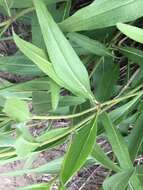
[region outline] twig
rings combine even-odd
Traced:
[[[128,83],[124,86],[120,92],[116,97],[117,98],[121,96],[124,92],[125,90],[126,92],[126,90],[133,81],[137,74],[139,73],[140,69],[137,69],[130,79],[129,79]]]

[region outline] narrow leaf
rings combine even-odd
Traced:
[[[123,172],[121,172],[114,175],[108,178],[104,181],[103,186],[104,190],[125,190],[128,184],[129,180],[133,173],[133,170],[129,171]]]
[[[44,74],[41,70],[28,59],[23,55],[19,55],[15,54],[17,55],[9,56],[0,57],[0,69],[1,71],[10,73],[15,74],[29,76],[39,76]]]
[[[104,152],[97,143],[96,143],[95,147],[91,154],[92,157],[98,162],[105,167],[116,172],[117,172],[121,170],[117,165],[116,166],[112,160],[110,160],[110,159]]]
[[[118,23],[117,26],[120,31],[127,36],[135,41],[140,42],[138,43],[143,43],[143,29],[141,29],[137,27],[126,24],[120,23]]]
[[[23,3],[22,3],[18,0],[10,0],[10,4],[11,8],[26,8],[34,6],[33,5],[33,4],[32,0],[23,0]],[[58,2],[67,1],[65,0],[44,0],[44,1],[47,5],[50,4]],[[3,6],[3,0],[0,1],[0,6]]]
[[[93,3],[81,9],[75,13],[70,17],[69,17],[60,24],[61,28],[65,31],[70,31],[68,32],[87,30],[93,30],[98,28],[102,28],[116,25],[119,22],[128,22],[136,19],[143,16],[143,1],[141,0],[122,0],[118,1],[112,0],[105,0],[100,3],[98,1],[97,5],[95,0],[95,3]]]
[[[41,28],[43,36],[47,49],[49,56],[54,68],[56,73],[60,79],[64,82],[64,87],[66,88],[75,94],[83,97],[88,98],[93,101],[93,96],[90,89],[88,74],[85,67],[84,66],[81,61],[64,35],[57,25],[48,11],[45,4],[40,0],[34,0],[34,3]]]
[[[112,55],[109,51],[103,44],[96,40],[94,40],[84,35],[77,33],[69,33],[67,36],[69,39],[81,47],[86,50],[90,53],[101,56],[112,56]]]
[[[109,117],[106,113],[104,113],[101,118],[107,134],[107,136],[112,147],[113,151],[115,154],[116,155],[121,167],[125,169],[128,169],[132,167],[132,162],[131,162],[129,154],[128,149],[124,141],[124,140],[119,131],[112,123]]]
[[[43,165],[36,168],[28,169],[23,169],[10,172],[5,173],[1,173],[0,176],[18,176],[26,174],[39,173],[39,174],[43,173],[54,174],[58,173],[60,171],[63,159],[63,157],[59,157],[61,158],[58,158],[49,162],[48,163]]]
[[[142,96],[142,91],[140,94],[125,104],[117,108],[109,113],[109,115],[112,121],[114,122],[122,117],[132,109],[136,104]]]
[[[64,161],[61,173],[61,179],[63,184],[66,184],[71,177],[83,166],[86,161],[87,158],[93,149],[94,145],[96,141],[97,123],[97,117],[90,122],[90,123],[85,126],[79,131],[77,133],[73,138],[72,142],[70,146]]]
[[[60,97],[60,86],[55,83],[55,82],[51,80],[50,83],[51,98],[52,106],[53,111],[55,111],[58,105]]]
[[[13,32],[14,40],[19,49],[32,61],[46,74],[51,78],[57,83],[62,86],[62,82],[61,81],[57,76],[51,63],[49,62],[45,53],[43,50],[24,40],[20,38]]]
[[[134,127],[131,132],[131,133],[128,137],[128,145],[130,156],[132,161],[134,161],[134,160],[136,157],[140,149],[143,142],[143,114],[141,114],[137,120]]]
[[[32,96],[33,106],[34,110],[36,114],[41,114],[39,115],[47,114],[52,111],[51,98],[48,92],[42,92],[38,91],[40,92],[33,92]],[[70,108],[70,106],[75,106],[81,104],[85,102],[85,99],[81,97],[69,96],[60,96],[59,105],[58,103],[58,107],[57,111],[59,109],[66,108],[66,107]],[[69,113],[69,108],[68,111]]]
[[[143,66],[143,51],[135,48],[129,47],[122,47],[118,49],[129,59],[129,60],[134,62],[135,63],[141,65],[139,66]]]

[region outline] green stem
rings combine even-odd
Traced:
[[[138,95],[142,92],[143,92],[143,91],[140,91],[132,94],[131,93],[126,95],[126,96],[118,98],[116,98],[112,100],[105,102],[101,104],[101,107],[108,105],[111,105],[115,103],[116,104],[122,101],[130,98]]]
[[[42,142],[40,146],[43,146],[54,141],[59,140],[61,138],[65,137],[70,134],[74,132],[78,129],[82,127],[84,127],[85,124],[89,122],[89,121],[95,117],[95,113],[91,115],[86,118],[76,125],[72,127],[70,127],[70,130],[69,130],[65,133],[59,136],[54,138],[55,139],[50,139],[44,142]]]
[[[95,65],[93,69],[90,74],[89,78],[91,78],[100,64],[101,64],[104,58],[103,56],[102,56]]]
[[[19,18],[25,15],[26,14],[27,14],[33,11],[34,9],[34,7],[30,7],[30,8],[25,9],[22,11],[18,13],[11,19],[10,18],[11,22],[13,22]]]
[[[140,70],[141,69],[136,70],[135,72],[129,80],[125,86],[121,89],[120,93],[116,96],[117,98],[121,96],[128,88],[133,81],[135,77],[136,77]]]
[[[34,116],[29,119],[36,120],[53,120],[66,119],[70,119],[82,116],[89,113],[95,111],[97,111],[102,108],[104,109],[100,111],[102,112],[109,109],[110,108],[115,105],[122,101],[127,99],[138,95],[143,92],[143,91],[139,91],[139,92],[132,94],[130,94],[120,98],[111,100],[112,101],[108,101],[99,105],[97,105],[91,108],[79,113],[69,115],[57,116]]]
[[[96,107],[91,108],[79,113],[69,115],[57,116],[34,116],[30,119],[35,120],[51,120],[66,119],[70,119],[74,118],[79,117],[88,113],[93,112],[91,111],[96,111],[98,108],[98,106],[94,106]]]

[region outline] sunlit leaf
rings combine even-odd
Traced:
[[[81,9],[75,13],[70,17],[69,17],[60,24],[61,28],[65,31],[73,32],[74,31],[91,30],[99,28],[102,28],[116,25],[119,22],[128,22],[136,19],[143,16],[143,1],[141,0],[122,0],[118,1],[112,0],[104,0],[106,1],[101,1],[101,3],[96,3],[96,1],[90,5]]]
[[[143,43],[143,29],[141,29],[137,27],[126,24],[120,23],[118,23],[117,26],[120,31],[128,37],[140,43]]]
[[[84,66],[79,58],[76,54],[72,47],[60,29],[51,16],[47,9],[45,4],[41,1],[37,0],[34,0],[34,3],[41,28],[43,36],[47,49],[49,56],[54,68],[56,73],[61,80],[63,81],[64,85],[64,87],[68,89],[74,93],[75,94],[83,97],[88,98],[93,101],[93,96],[90,89],[88,74]]]

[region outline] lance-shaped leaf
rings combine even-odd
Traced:
[[[141,91],[137,96],[125,104],[117,108],[109,113],[109,115],[112,121],[114,122],[118,120],[131,110],[133,110],[131,109],[135,106],[142,96],[143,93]]]
[[[32,0],[23,0],[22,4],[21,1],[17,0],[9,0],[11,1],[7,1],[9,2],[9,6],[12,8],[26,8],[34,6],[33,5],[33,4]],[[64,1],[68,1],[66,0],[44,0],[44,1],[47,5],[50,4]],[[4,5],[4,1],[2,0],[0,0],[0,6],[3,6]]]
[[[60,97],[60,86],[55,83],[55,82],[51,80],[50,83],[50,87],[51,97],[52,107],[53,111],[55,111],[58,105]]]
[[[120,23],[118,23],[117,26],[120,31],[127,36],[132,39],[140,43],[143,43],[143,29],[141,29],[137,27],[126,24]]]
[[[90,53],[92,53],[96,55],[103,56],[112,56],[112,55],[106,47],[107,46],[105,46],[100,42],[96,40],[94,40],[84,35],[77,33],[69,33],[67,36],[70,40],[78,45],[89,52]]]
[[[125,190],[133,173],[135,171],[133,170],[130,171],[129,169],[129,171],[121,172],[114,175],[106,179],[103,184],[103,189],[106,190]]]
[[[1,71],[19,75],[23,75],[28,76],[26,75],[35,76],[39,76],[44,74],[41,70],[28,59],[23,55],[19,55],[15,54],[17,55],[9,56],[0,57],[0,69]]]
[[[66,88],[75,94],[79,96],[93,100],[93,96],[91,92],[90,87],[89,79],[87,71],[85,67],[81,61],[64,35],[58,26],[55,22],[50,14],[47,9],[45,4],[40,0],[34,0],[34,4],[36,9],[37,14],[43,36],[47,49],[49,56],[50,59],[54,67],[55,71],[59,78],[63,81],[64,85],[65,89]]]
[[[61,158],[58,158],[49,162],[46,164],[40,166],[36,168],[24,169],[17,170],[10,172],[5,173],[1,173],[0,176],[18,176],[26,174],[38,173],[36,174],[44,173],[55,174],[59,172],[60,171],[63,159],[63,157],[59,157]]]
[[[106,131],[107,135],[107,136],[112,147],[113,151],[115,154],[119,162],[121,167],[125,169],[128,169],[132,167],[132,161],[131,163],[130,157],[127,146],[124,141],[124,140],[119,131],[112,123],[109,117],[106,113],[104,113],[101,118],[102,120],[102,122]]]
[[[130,156],[133,162],[136,157],[140,149],[143,142],[143,115],[142,113],[135,124],[134,128],[132,129],[131,133],[128,138],[128,144]]]
[[[121,169],[120,170],[119,166],[115,165],[115,163],[111,160],[110,159],[104,152],[97,143],[96,143],[95,147],[91,154],[92,157],[98,162],[105,167],[116,172],[119,172]]]
[[[74,14],[70,17],[69,17],[60,24],[61,28],[65,31],[73,32],[74,31],[91,30],[99,28],[102,28],[116,25],[119,22],[126,22],[131,21],[143,16],[143,1],[141,0],[122,0],[118,1],[112,0],[106,0],[96,4],[96,1],[90,5],[81,9]]]
[[[63,166],[61,172],[61,179],[63,184],[66,184],[71,177],[84,165],[88,156],[91,152],[93,148],[96,141],[97,123],[97,117],[85,126],[79,131],[75,135],[70,146],[64,161]]]
[[[20,38],[13,32],[14,40],[19,49],[31,60],[46,74],[51,78],[57,83],[62,86],[63,85],[61,81],[57,76],[52,65],[47,59],[47,57],[44,51],[43,50],[28,42],[27,42],[24,40]]]
[[[49,114],[47,113],[52,112],[51,98],[49,94],[50,93],[39,91],[37,92],[33,92],[32,97],[34,112],[37,114],[43,115],[44,114]],[[69,108],[73,106],[76,106],[85,102],[85,99],[81,97],[71,96],[60,96],[59,104],[58,105],[58,109],[63,110],[64,108],[68,108],[68,112],[69,112]]]
[[[135,48],[129,47],[122,47],[118,49],[129,59],[129,60],[134,62],[135,63],[141,65],[139,66],[143,66],[143,51]]]

